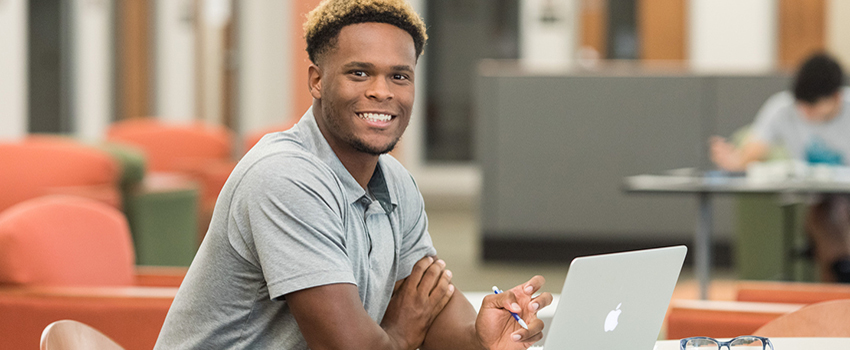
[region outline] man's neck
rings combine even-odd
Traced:
[[[328,143],[333,151],[346,169],[362,188],[366,189],[378,163],[379,156],[359,151],[346,144],[340,144],[335,142],[333,138],[329,138],[325,129],[323,117],[320,104],[315,101],[312,108],[317,124],[322,135]]]
[[[332,145],[331,147],[334,151],[334,152],[347,170],[362,188],[366,189],[368,184],[372,177],[376,168],[379,156],[369,154],[361,152],[355,151],[349,148],[339,150]]]

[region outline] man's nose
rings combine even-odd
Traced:
[[[367,97],[375,99],[381,101],[392,99],[394,94],[390,89],[389,85],[385,79],[374,79],[370,85],[366,93]]]

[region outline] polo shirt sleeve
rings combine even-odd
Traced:
[[[408,191],[402,191],[402,195],[399,197],[402,219],[403,237],[401,246],[398,273],[396,280],[400,280],[409,276],[415,263],[422,258],[426,256],[435,256],[437,252],[433,245],[428,229],[428,221],[424,206],[424,201],[412,177],[408,173],[406,187]]]
[[[232,231],[229,237],[232,246],[247,260],[261,270],[266,282],[271,299],[278,299],[291,292],[318,286],[339,283],[357,284],[346,252],[344,224],[345,206],[340,184],[329,168],[306,155],[276,154],[258,161],[245,175],[235,193],[231,209],[231,219],[236,223],[238,230]]]

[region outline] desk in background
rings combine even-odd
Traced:
[[[711,135],[729,135],[752,120],[765,100],[791,83],[788,73],[777,72],[760,75],[721,75],[655,69],[639,65],[620,65],[591,70],[526,71],[509,63],[488,61],[480,65],[476,95],[476,160],[481,168],[480,222],[483,258],[493,260],[547,260],[567,263],[577,256],[686,243],[691,240],[696,202],[685,196],[660,196],[640,198],[624,193],[620,186],[625,176],[687,166],[704,169],[710,167],[708,140]],[[733,198],[719,198],[714,201],[714,231],[722,248],[732,236]]]
[[[700,285],[700,297],[705,300],[710,279],[712,231],[712,217],[711,196],[719,194],[774,194],[778,196],[783,207],[783,244],[786,257],[783,261],[783,273],[785,279],[789,279],[792,273],[793,263],[789,258],[795,255],[794,238],[794,211],[788,203],[797,203],[802,196],[821,193],[850,193],[850,181],[793,179],[760,182],[748,181],[746,177],[740,176],[686,175],[638,175],[625,178],[625,192],[631,193],[677,194],[694,195],[698,200],[698,215],[695,233],[695,273]]]

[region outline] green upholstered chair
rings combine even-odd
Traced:
[[[107,151],[118,161],[122,168],[121,185],[124,200],[123,207],[129,223],[136,252],[136,264],[141,265],[168,266],[189,266],[199,245],[198,234],[198,219],[200,190],[198,184],[187,176],[169,173],[146,173],[146,161],[143,151],[132,146],[113,143],[106,143],[100,147]]]
[[[777,280],[783,277],[783,259],[787,258],[784,249],[783,238],[783,206],[775,194],[740,194],[736,196],[735,221],[735,245],[736,271],[739,279],[758,280]],[[792,257],[794,270],[791,279],[802,281],[817,281],[816,268],[810,259],[802,259],[800,253]],[[805,204],[791,204],[790,210],[794,211],[794,245],[797,251],[802,251],[807,243],[803,228]],[[740,146],[749,134],[749,125],[735,132],[730,140],[735,144]],[[773,147],[767,160],[778,160],[791,158],[783,147]]]

